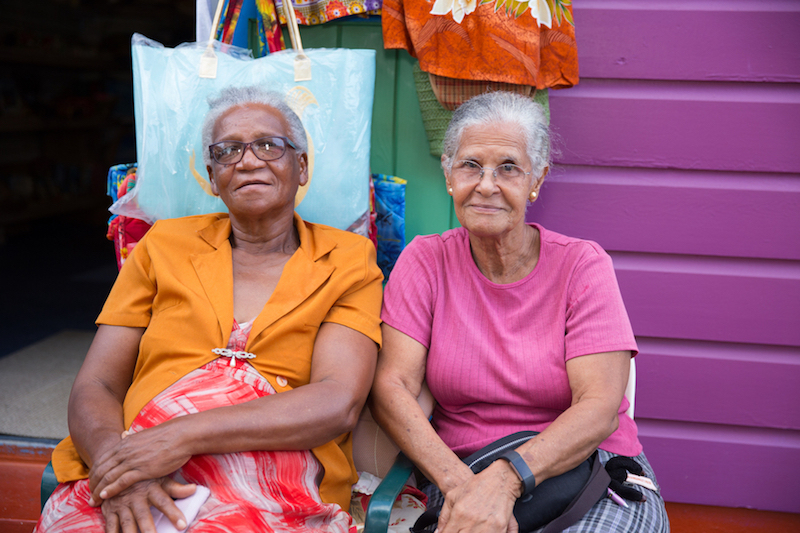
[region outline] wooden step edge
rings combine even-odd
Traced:
[[[4,435],[0,435],[0,458],[16,461],[27,461],[47,464],[50,459],[53,450],[59,441],[54,439],[49,439]]]
[[[795,533],[800,532],[800,513],[793,513],[740,508],[735,508],[672,502],[666,502],[666,507],[670,522],[671,533],[714,533],[718,532],[733,533]]]

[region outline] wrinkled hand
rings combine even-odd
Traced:
[[[192,484],[185,485],[166,477],[158,479],[138,482],[125,489],[118,494],[103,501],[101,509],[105,519],[105,533],[156,533],[150,508],[152,506],[160,510],[173,524],[179,530],[184,530],[187,526],[185,517],[172,500],[190,496],[195,492],[196,486]]]
[[[157,479],[172,473],[185,464],[192,457],[189,453],[182,451],[175,441],[175,434],[170,431],[169,424],[163,424],[134,434],[124,433],[121,441],[101,456],[93,465],[89,474],[90,489],[93,494],[89,505],[98,506],[104,500],[112,497],[138,482]]]
[[[478,474],[445,495],[445,502],[439,515],[437,533],[476,532],[495,533],[499,532],[518,533],[518,525],[513,515],[513,507],[521,492],[521,482],[505,461],[497,461]]]

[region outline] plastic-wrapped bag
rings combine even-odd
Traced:
[[[386,281],[405,245],[405,194],[406,180],[397,177],[380,174],[373,174],[373,182],[375,191],[377,238],[377,261]]]
[[[310,61],[310,80],[295,82],[295,58],[302,54],[289,49],[254,60],[248,50],[212,42],[217,64],[215,78],[200,78],[199,69],[209,43],[186,43],[172,49],[136,33],[132,39],[134,98],[138,171],[136,188],[112,206],[112,212],[142,219],[150,223],[154,220],[227,210],[221,200],[211,194],[207,173],[202,157],[201,126],[208,108],[207,98],[220,92],[224,87],[258,85],[283,93],[304,124],[309,142],[309,183],[298,191],[296,210],[306,220],[345,229],[359,229],[365,235],[368,226],[370,134],[375,74],[375,50],[313,49],[304,52]]]

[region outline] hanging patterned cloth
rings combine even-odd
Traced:
[[[520,2],[513,0],[472,0],[437,0],[433,3],[423,0],[384,0],[382,11],[384,48],[402,48],[418,59],[422,70],[440,77],[468,80],[479,80],[510,83],[534,87],[538,89],[571,87],[578,82],[578,60],[571,0],[534,0]]]
[[[242,6],[243,0],[224,0],[221,16],[217,26],[215,39],[223,43],[231,44]]]
[[[286,48],[274,0],[254,0],[258,30],[259,49],[262,56]],[[226,44],[231,44],[234,36],[244,0],[224,0],[220,20],[216,29],[215,39]]]
[[[280,24],[277,14],[274,0],[255,0],[258,17],[258,30],[260,45],[260,50],[265,51],[273,52],[286,49]]]
[[[294,0],[293,5],[298,23],[304,25],[319,25],[340,18],[352,15],[358,15],[364,17],[370,15],[380,15],[381,0]],[[280,10],[281,23],[285,23],[282,7],[283,0],[275,0]]]

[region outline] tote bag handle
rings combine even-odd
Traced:
[[[294,81],[306,81],[312,79],[311,72],[311,63],[310,59],[304,52],[294,9],[291,0],[283,0],[283,8],[289,34],[293,49],[297,52],[294,61]]]
[[[214,17],[211,26],[211,32],[206,50],[201,56],[199,70],[198,74],[200,78],[216,78],[217,74],[217,58],[214,49],[213,43],[217,28],[221,15],[222,8],[225,0],[219,0],[216,9]]]
[[[297,53],[294,62],[294,81],[307,81],[312,79],[311,72],[311,61],[304,52],[293,6],[291,0],[283,0],[283,7],[292,46]],[[201,58],[199,69],[199,78],[216,78],[217,70],[217,59],[214,49],[213,44],[223,5],[225,0],[219,0],[217,6],[211,28],[208,45]]]

